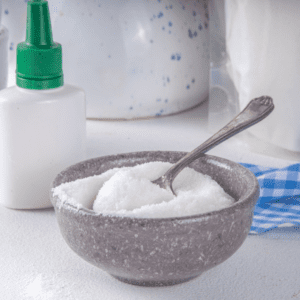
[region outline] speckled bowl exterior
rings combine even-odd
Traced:
[[[237,163],[221,158],[208,155],[204,155],[188,166],[199,172],[209,175],[221,185],[236,201],[232,206],[213,212],[185,217],[156,219],[104,216],[91,210],[84,208],[79,209],[53,196],[50,191],[51,200],[54,206],[60,230],[65,240],[72,250],[85,260],[107,272],[121,281],[142,286],[156,286],[171,285],[187,281],[198,276],[229,258],[242,245],[248,234],[252,223],[254,207],[259,197],[259,185],[253,173]],[[78,163],[61,172],[54,180],[52,187],[81,178],[100,174],[112,168],[126,166],[133,166],[153,161],[161,161],[175,163],[187,153],[184,152],[151,151],[105,156]]]

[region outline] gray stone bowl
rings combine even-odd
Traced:
[[[154,219],[148,218],[136,218],[113,216],[105,216],[86,208],[78,208],[53,196],[50,190],[50,195],[55,211],[61,234],[71,249],[86,261],[103,270],[120,280],[127,283],[143,286],[157,286],[172,285],[184,282],[194,278],[206,271],[223,262],[236,252],[248,235],[252,223],[254,207],[259,197],[259,184],[253,173],[237,163],[221,158],[208,155],[204,155],[188,166],[199,172],[209,175],[220,184],[227,193],[237,201],[231,206],[214,212],[183,217]],[[114,155],[96,158],[81,162],[70,167],[58,174],[52,184],[53,188],[63,183],[86,177],[100,174],[112,168],[126,166],[133,166],[153,161],[161,161],[174,163],[187,154],[184,152],[150,151]]]

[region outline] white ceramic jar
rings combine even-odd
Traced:
[[[206,99],[208,95],[209,81],[209,40],[207,0],[191,0],[151,1],[141,0],[111,1],[89,0],[84,1],[62,0],[48,0],[52,19],[53,34],[58,42],[63,45],[63,59],[65,79],[69,83],[83,87],[86,93],[88,118],[101,118],[126,119],[173,114],[194,107]],[[3,17],[5,23],[13,33],[10,41],[12,55],[15,45],[24,38],[26,9],[23,0],[8,1],[3,8],[8,12]],[[11,57],[11,75],[15,68]]]

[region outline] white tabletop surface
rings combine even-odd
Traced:
[[[158,300],[231,299],[279,300],[290,299],[300,299],[300,227],[279,228],[260,235],[249,235],[241,247],[235,254],[222,264],[206,272],[201,276],[189,282],[171,287],[149,288],[133,286],[118,281],[99,269],[84,261],[67,246],[60,233],[53,209],[20,211],[0,207],[0,299],[7,300],[40,299],[51,300],[55,299],[90,300],[98,299],[135,300],[152,299]],[[139,151],[158,150],[191,151],[210,136],[207,127],[207,101],[200,106],[190,111],[172,116],[135,121],[87,121],[87,159],[105,155]],[[299,161],[299,154],[281,150],[249,137],[246,133],[241,133],[209,152],[209,154],[223,157],[237,162],[245,162],[274,167],[282,167]]]

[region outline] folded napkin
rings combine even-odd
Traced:
[[[254,216],[250,232],[250,234],[256,234],[264,232],[277,227],[292,226],[300,226],[300,164],[294,164],[284,168],[268,168],[251,164],[239,163],[254,173],[258,180],[260,187],[261,187],[260,196],[254,210]]]

